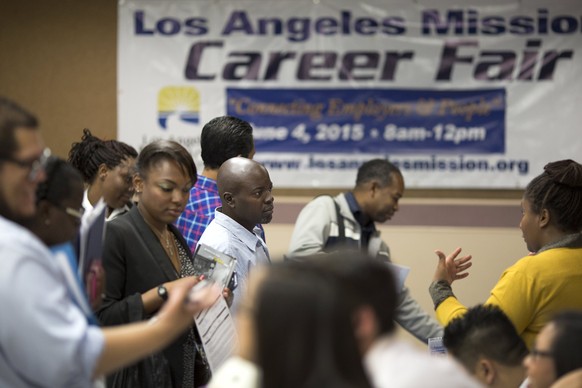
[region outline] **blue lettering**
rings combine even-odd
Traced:
[[[144,25],[144,15],[145,17],[144,11],[136,11],[134,14],[134,18],[135,34],[138,35],[153,35],[155,30],[151,29],[146,29]]]
[[[222,35],[229,35],[235,32],[243,32],[248,35],[254,35],[253,29],[246,12],[244,11],[234,11],[230,16],[222,32]]]
[[[425,35],[429,35],[433,34],[431,28],[433,28],[437,35],[448,35],[450,26],[454,26],[454,33],[458,35],[464,33],[464,22],[463,11],[460,10],[456,11],[449,11],[447,14],[447,20],[445,21],[440,18],[440,14],[438,10],[435,9],[431,10],[427,10],[422,13],[422,33]]]
[[[185,27],[186,25],[185,34],[187,35],[194,36],[205,35],[208,31],[207,20],[203,18],[190,18],[185,20]]]
[[[325,17],[327,18],[322,18],[318,19],[315,23],[315,27],[314,28],[316,33],[323,35],[333,35],[337,34],[338,21],[335,19]]]
[[[159,33],[163,35],[174,35],[180,32],[181,26],[179,21],[175,19],[171,18],[163,18],[156,23],[156,27]]]
[[[168,17],[160,19],[155,23],[155,26],[149,27],[146,26],[145,17],[146,19],[145,12],[140,10],[134,13],[134,30],[136,35],[151,35],[158,34],[168,36],[172,36],[182,32],[186,35],[197,36],[206,34],[208,32],[207,19],[197,17],[185,19],[183,23],[179,19]]]
[[[552,22],[551,27],[552,25],[552,31],[558,34],[567,34],[577,32],[579,24],[577,19],[571,16],[560,16],[555,18]]]

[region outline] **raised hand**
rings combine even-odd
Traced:
[[[458,248],[449,255],[447,257],[442,251],[438,250],[435,251],[438,257],[438,262],[433,279],[433,281],[445,281],[450,285],[453,281],[465,278],[470,274],[465,271],[472,266],[471,260],[473,256],[468,255],[457,258],[457,256],[461,253],[462,249]]]

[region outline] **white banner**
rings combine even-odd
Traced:
[[[319,1],[224,0],[220,1],[163,1],[123,0],[119,2],[118,55],[118,138],[140,149],[154,139],[169,138],[181,142],[199,160],[199,139],[202,126],[214,117],[227,114],[242,118],[253,124],[258,161],[266,165],[276,188],[352,187],[359,164],[374,157],[387,157],[402,169],[408,188],[523,188],[550,161],[562,159],[582,159],[582,139],[579,128],[582,116],[582,3],[578,0],[564,0],[552,2],[524,1],[491,5],[448,6],[444,1],[358,2],[351,0]]]

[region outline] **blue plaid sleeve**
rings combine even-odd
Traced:
[[[178,219],[175,224],[187,242],[192,253],[194,253],[198,242],[202,234],[208,225],[214,218],[214,213],[216,208],[221,206],[220,198],[217,192],[210,186],[208,179],[200,178],[196,186],[191,189],[189,201],[185,209]]]

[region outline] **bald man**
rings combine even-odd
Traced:
[[[239,157],[235,157],[224,162],[218,171],[217,178],[217,184],[222,206],[216,209],[215,216],[200,238],[199,243],[213,248],[230,256],[235,257],[237,261],[236,268],[238,284],[233,293],[233,302],[231,306],[231,313],[236,311],[245,287],[248,275],[252,268],[257,265],[270,264],[270,258],[267,246],[261,236],[261,231],[256,224],[267,224],[272,220],[274,199],[271,193],[272,185],[268,172],[262,165],[250,159]]]

